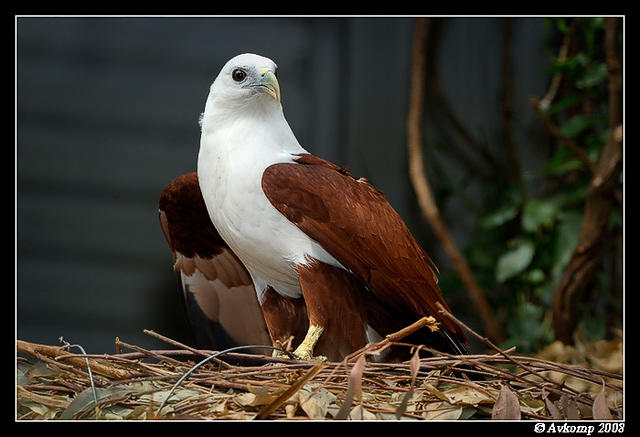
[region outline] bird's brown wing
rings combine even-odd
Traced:
[[[400,319],[413,321],[425,315],[431,315],[441,322],[444,336],[463,351],[468,343],[460,327],[438,313],[437,301],[448,309],[437,283],[437,278],[431,266],[432,262],[416,241],[403,221],[381,192],[363,179],[356,179],[344,169],[310,154],[301,154],[294,163],[273,164],[265,170],[262,180],[263,191],[274,206],[286,217],[317,242],[351,272]]]
[[[271,345],[270,340],[252,281],[245,267],[222,239],[211,222],[202,197],[196,173],[192,172],[178,177],[165,187],[159,201],[159,215],[161,227],[171,249],[175,270],[178,275],[189,319],[200,347],[218,350],[237,345]]]

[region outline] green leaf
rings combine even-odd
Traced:
[[[562,146],[557,148],[557,149],[553,155],[546,163],[543,169],[546,174],[555,176],[562,175],[568,171],[584,167],[581,161],[577,158],[569,148],[565,146]]]
[[[515,205],[504,205],[496,210],[484,216],[481,221],[481,227],[484,229],[491,229],[500,226],[505,223],[516,217],[518,213],[518,207]]]
[[[496,268],[496,278],[498,282],[503,282],[523,272],[529,265],[535,253],[535,247],[530,241],[522,241],[517,247],[504,253],[498,260]]]
[[[570,33],[571,29],[569,25],[567,23],[565,19],[561,18],[556,20],[557,29],[564,34],[566,34]]]
[[[539,284],[545,281],[545,275],[543,271],[538,268],[536,268],[531,270],[526,273],[525,278],[528,281],[533,284]]]
[[[558,280],[567,265],[574,250],[578,242],[583,220],[583,214],[580,212],[566,212],[561,217],[561,222],[558,227],[554,253],[554,260],[552,270],[552,276],[554,280]]]
[[[559,129],[564,136],[571,138],[575,137],[585,130],[591,126],[593,122],[593,118],[590,116],[582,114],[577,114],[572,117],[566,122],[561,125]]]
[[[510,338],[513,339],[519,350],[524,352],[532,350],[539,341],[543,334],[543,330],[541,320],[544,314],[544,310],[540,307],[535,305],[525,300],[515,307],[513,315],[509,320],[507,324],[507,331]]]
[[[552,199],[536,199],[527,201],[524,207],[521,222],[523,229],[528,232],[536,232],[541,227],[546,227],[548,228],[552,226],[558,212],[558,207],[556,202]]]
[[[592,65],[588,67],[582,78],[576,81],[576,86],[579,88],[589,88],[599,84],[607,77],[607,69],[605,63],[597,63],[599,64]]]
[[[573,93],[556,101],[556,102],[549,106],[545,112],[548,116],[567,109],[577,104],[581,101],[582,97],[579,93]]]

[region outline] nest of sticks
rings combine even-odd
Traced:
[[[488,419],[527,420],[619,420],[623,419],[622,341],[600,343],[595,353],[592,345],[576,348],[555,343],[544,352],[551,358],[517,355],[514,349],[502,350],[458,321],[466,330],[486,344],[489,353],[460,356],[445,354],[422,346],[403,343],[402,339],[415,330],[426,326],[438,330],[434,318],[425,317],[412,325],[350,355],[341,362],[317,362],[273,357],[267,348],[263,356],[241,350],[213,351],[198,350],[148,330],[144,332],[171,345],[170,350],[147,350],[116,339],[116,354],[85,354],[81,347],[67,343],[56,346],[17,341],[17,420],[217,420],[483,420]],[[389,346],[412,348],[412,359],[400,363],[376,362],[375,357]],[[573,363],[579,358],[591,357],[581,365]],[[71,353],[74,346],[83,353]]]

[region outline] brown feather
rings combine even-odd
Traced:
[[[202,197],[196,173],[192,172],[178,177],[163,189],[159,202],[159,215],[161,227],[171,249],[174,262],[174,268],[179,276],[188,316],[201,347],[216,349],[244,344],[271,344],[252,280],[245,267],[222,239],[211,222]]]
[[[367,307],[361,297],[362,284],[352,275],[343,269],[320,262],[315,261],[297,267],[300,284],[306,305],[309,323],[316,326],[322,326],[324,331],[315,349],[315,354],[325,356],[332,361],[339,361],[352,352],[366,345]]]
[[[269,333],[274,344],[280,347],[285,347],[285,345],[291,341],[290,345],[292,350],[303,340],[308,328],[308,321],[304,298],[292,298],[282,295],[275,291],[272,287],[268,287],[264,294],[261,306]]]
[[[425,315],[433,315],[458,345],[467,346],[467,341],[460,327],[437,312],[436,301],[448,309],[437,283],[437,277],[431,266],[432,262],[416,241],[401,218],[388,202],[384,194],[363,179],[356,179],[345,169],[309,154],[301,154],[295,163],[274,164],[265,170],[262,180],[263,191],[274,206],[305,233],[320,244],[346,268],[350,271],[399,319],[412,322]]]

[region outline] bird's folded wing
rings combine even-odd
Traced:
[[[179,277],[188,316],[196,338],[200,346],[215,349],[247,344],[271,344],[252,281],[245,267],[221,238],[210,220],[198,185],[197,174],[193,172],[176,178],[164,189],[159,202],[159,212],[160,224],[171,249],[175,270]]]
[[[424,315],[433,315],[457,341],[465,345],[466,339],[460,327],[437,312],[436,301],[448,308],[441,294],[431,260],[416,241],[401,218],[388,202],[385,196],[364,179],[356,179],[344,169],[310,154],[303,154],[293,163],[274,164],[265,170],[262,181],[263,191],[276,208],[310,237],[318,243],[365,284],[367,288],[401,317],[414,320]]]

